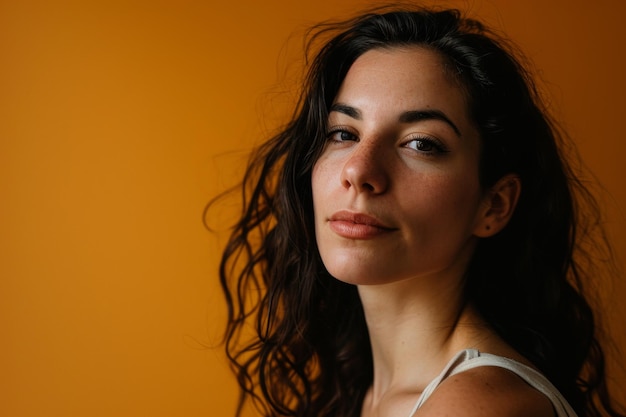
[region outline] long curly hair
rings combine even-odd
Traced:
[[[457,10],[385,9],[366,13],[347,21],[317,25],[308,36],[307,56],[311,57],[301,96],[290,122],[253,154],[242,183],[243,210],[225,248],[220,266],[220,277],[228,307],[228,323],[225,335],[225,349],[242,391],[237,416],[249,401],[265,416],[359,416],[365,392],[373,381],[372,356],[362,308],[355,286],[340,282],[328,274],[318,254],[314,232],[311,183],[312,169],[325,144],[328,111],[351,64],[369,49],[416,45],[435,51],[444,58],[446,71],[457,79],[467,98],[469,113],[483,140],[479,175],[484,188],[492,185],[505,174],[515,173],[521,178],[522,192],[515,212],[505,231],[479,242],[466,276],[466,294],[490,325],[510,345],[534,363],[564,395],[580,416],[622,415],[612,406],[606,385],[604,356],[594,315],[582,287],[596,276],[599,255],[610,256],[610,248],[600,228],[598,207],[567,156],[567,140],[551,120],[532,79],[512,46],[475,20],[464,18]]]

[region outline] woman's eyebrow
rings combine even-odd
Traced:
[[[413,110],[402,113],[399,118],[399,122],[404,123],[413,123],[425,120],[441,120],[450,126],[459,137],[462,136],[459,129],[442,111],[438,110],[429,109],[427,110]],[[328,112],[338,112],[346,115],[356,120],[362,120],[362,115],[359,109],[342,103],[334,103]]]
[[[362,120],[361,112],[357,109],[351,106],[345,104],[339,103],[334,103],[330,108],[329,112],[338,112],[346,115],[354,119],[358,120]]]
[[[399,121],[403,123],[412,123],[424,120],[440,120],[444,122],[450,126],[459,137],[461,137],[461,133],[457,126],[440,110],[430,110],[414,110],[405,112],[399,117]]]

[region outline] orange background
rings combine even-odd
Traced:
[[[259,141],[291,103],[290,81],[300,53],[300,36],[305,28],[321,19],[342,16],[367,2],[330,0],[148,1],[94,0],[88,1],[0,1],[0,416],[231,416],[237,391],[220,349],[206,348],[218,342],[224,314],[215,272],[219,248],[223,241],[202,227],[202,209],[209,199],[234,181],[252,143]],[[626,2],[567,0],[469,0],[438,2],[468,9],[513,38],[534,61],[557,114],[576,141],[584,159],[606,189],[607,222],[621,260],[626,259],[626,209],[625,162],[626,73],[624,23]],[[606,289],[605,305],[611,331],[626,351],[626,285],[621,281]],[[625,371],[610,367],[619,388],[626,386]]]

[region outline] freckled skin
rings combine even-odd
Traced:
[[[330,111],[328,130],[341,129],[329,136],[329,142],[314,168],[312,178],[317,243],[324,263],[330,273],[338,279],[357,284],[376,284],[437,275],[461,276],[475,245],[474,231],[477,225],[483,193],[478,180],[479,138],[469,119],[465,98],[458,85],[445,74],[440,57],[434,52],[415,47],[389,50],[371,50],[360,57],[351,67],[334,102],[358,111],[358,117],[342,111]],[[370,239],[355,240],[336,235],[328,220],[339,210],[347,210],[372,215],[393,230]],[[408,122],[401,121],[402,114],[416,110],[441,112],[454,126],[441,119],[427,119]]]

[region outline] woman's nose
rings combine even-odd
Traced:
[[[374,194],[379,194],[385,192],[389,186],[389,174],[384,150],[371,144],[366,144],[359,142],[353,149],[345,163],[341,175],[341,179],[342,183],[345,188],[352,188],[358,192],[366,192]]]

